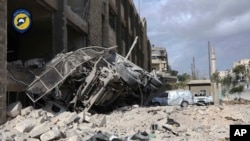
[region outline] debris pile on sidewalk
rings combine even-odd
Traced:
[[[54,114],[43,109],[35,109],[30,106],[22,109],[13,107],[20,107],[19,102],[17,102],[8,110],[17,115],[11,115],[12,117],[5,124],[0,126],[0,138],[4,140],[29,141],[45,141],[49,140],[72,141],[96,141],[100,140],[107,141],[115,140],[124,141],[136,140],[141,141],[146,141],[150,140],[155,141],[159,141],[163,140],[170,141],[190,140],[209,141],[220,141],[229,139],[229,125],[234,124],[250,124],[250,105],[237,105],[209,106],[191,106],[184,108],[173,106],[151,107],[140,107],[137,105],[120,107],[110,113],[104,114],[93,114],[86,112],[82,112],[78,113],[65,111],[60,113]]]

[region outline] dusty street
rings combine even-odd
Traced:
[[[89,114],[64,112],[58,115],[54,115],[41,109],[35,110],[30,107],[23,109],[17,117],[9,120],[9,121],[0,127],[0,138],[3,140],[29,141],[38,140],[70,140],[74,141],[87,140],[99,140],[97,139],[110,140],[116,138],[120,140],[137,140],[134,136],[137,133],[141,133],[140,136],[144,135],[144,140],[148,140],[148,138],[153,141],[169,140],[174,141],[221,141],[229,139],[229,125],[234,124],[250,124],[250,105],[245,104],[223,105],[218,106],[211,105],[209,106],[200,106],[190,105],[186,108],[182,108],[178,106],[138,107],[137,105],[119,108],[108,114]],[[153,124],[154,125],[155,132],[152,131]]]

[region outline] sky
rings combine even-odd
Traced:
[[[191,64],[194,57],[196,69],[200,77],[209,77],[208,52],[208,41],[210,42],[211,46],[215,48],[216,56],[216,61],[217,71],[222,71],[233,68],[233,62],[243,59],[250,59],[250,0],[134,0],[134,3],[141,18],[145,17],[147,21],[147,32],[151,45],[158,47],[166,47],[168,54],[168,59],[172,70],[177,70],[179,74],[186,73],[191,74]]]

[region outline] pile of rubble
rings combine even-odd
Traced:
[[[155,141],[165,140],[178,141],[196,140],[203,141],[224,141],[229,140],[229,125],[236,124],[250,124],[250,105],[242,105],[200,106],[193,106],[191,105],[186,108],[182,108],[178,106],[146,107],[140,107],[137,105],[120,107],[114,110],[113,112],[105,114],[93,114],[81,112],[79,113],[65,111],[57,114],[46,111],[46,109],[35,109],[30,106],[23,109],[20,102],[9,105],[8,117],[10,116],[9,120],[5,124],[0,126],[0,138],[4,140],[27,141],[45,141],[50,140],[73,141],[100,141],[113,141],[111,140],[126,141],[135,140],[142,141],[146,141],[150,140]]]

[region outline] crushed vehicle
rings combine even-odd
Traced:
[[[151,93],[156,91],[162,84],[157,77],[146,71],[125,58],[114,51],[115,47],[106,48],[94,46],[95,47],[86,47],[67,53],[60,53],[42,67],[40,67],[35,71],[32,82],[29,80],[25,85],[24,91],[29,98],[34,103],[45,103],[49,101],[53,101],[56,104],[52,105],[57,107],[53,109],[57,109],[62,106],[69,110],[76,111],[89,111],[92,109],[103,109],[112,107],[120,99],[125,99],[129,102],[136,102],[142,105],[149,95]],[[14,73],[8,73],[11,79],[19,83],[21,82],[15,77],[11,75]]]
[[[180,105],[182,107],[186,107],[190,104],[193,104],[193,97],[192,93],[188,90],[169,90],[171,91],[166,91],[162,92],[152,99],[151,104],[157,106],[163,106],[170,105],[168,106]]]
[[[200,96],[194,96],[194,104],[199,105],[204,105],[202,106],[213,104],[213,96],[209,95],[209,96],[206,95],[202,96],[198,95]]]
[[[212,95],[208,95],[207,91],[205,90],[200,90],[200,92],[194,94],[194,104],[199,105],[203,105],[203,106],[211,104],[213,104],[213,96]]]

